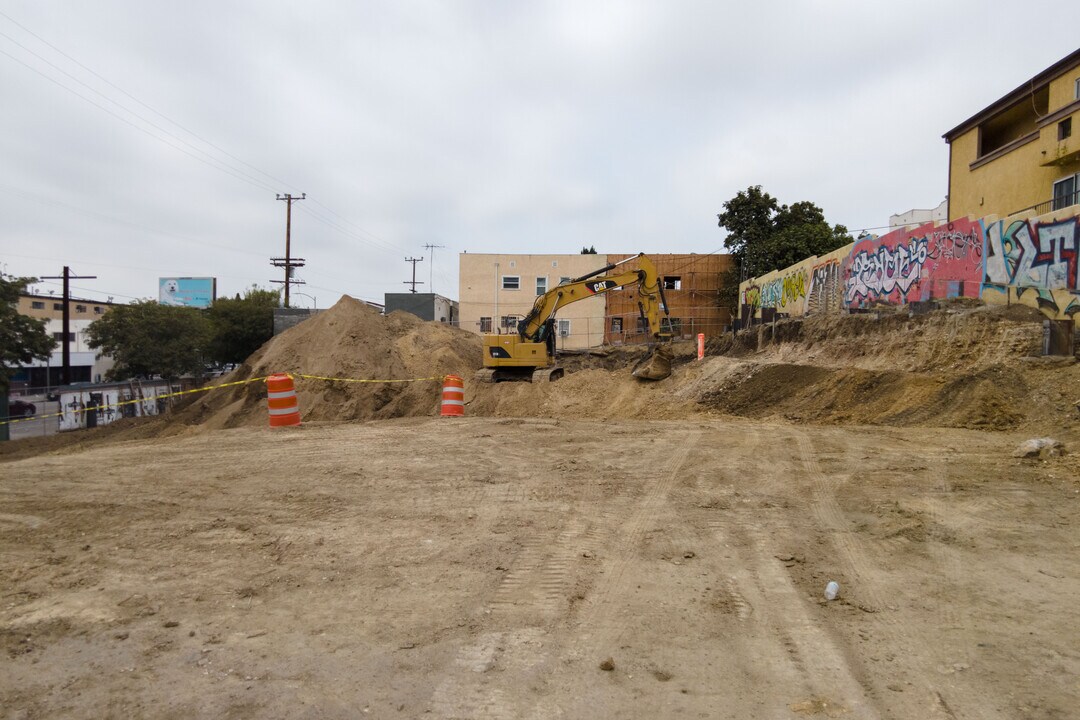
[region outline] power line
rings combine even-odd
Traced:
[[[167,145],[234,177],[266,190],[273,190],[272,186],[215,157],[201,148],[179,137],[104,94],[4,33],[0,34],[19,47],[131,115],[195,151],[207,157],[209,161],[193,155],[119,116],[8,53],[4,53],[21,64],[79,97]],[[2,16],[68,60],[148,110],[229,158],[282,185],[292,188],[290,184],[245,161],[202,137],[147,104],[5,14],[0,12]],[[312,200],[322,208],[372,239],[353,237],[364,242],[380,245],[388,252],[396,254],[398,249],[373,233],[349,221],[318,200]],[[306,211],[328,225],[334,227],[332,222],[310,211]]]
[[[288,183],[235,156],[177,122],[171,118],[160,112],[84,64],[77,59],[69,55],[8,15],[0,11],[1,16],[68,60],[148,110],[214,149],[259,173],[279,184],[291,187]]]

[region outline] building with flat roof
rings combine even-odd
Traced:
[[[593,272],[610,264],[633,258],[637,254],[484,254],[462,253],[460,257],[460,327],[478,333],[513,333],[517,331],[517,322],[529,312],[538,296],[559,285]],[[730,323],[729,311],[719,305],[720,274],[731,267],[730,255],[710,254],[649,254],[664,284],[670,318],[662,320],[664,329],[676,337],[692,337],[700,331],[713,336]],[[635,288],[626,287],[563,306],[557,313],[557,348],[561,350],[583,349],[602,345],[647,342],[647,335],[642,329]],[[632,261],[621,270],[633,268]]]
[[[33,361],[20,369],[12,379],[12,389],[54,387],[61,383],[63,348],[60,343],[64,342],[63,323],[64,302],[62,297],[27,293],[19,297],[17,307],[18,313],[46,321],[46,331],[58,343],[47,360]],[[69,330],[67,339],[71,368],[71,375],[68,382],[99,382],[114,364],[112,358],[105,356],[98,358],[96,352],[89,347],[86,332],[89,325],[102,316],[117,303],[71,298],[69,302]]]

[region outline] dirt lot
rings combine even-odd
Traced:
[[[0,445],[0,718],[332,718],[336,717],[571,718],[1073,718],[1080,706],[1080,411],[1080,367],[1074,358],[1040,358],[1041,316],[1029,309],[957,305],[919,316],[900,310],[792,321],[710,341],[710,358],[696,363],[691,343],[677,347],[675,374],[659,383],[641,384],[627,371],[642,349],[622,348],[565,358],[570,375],[554,384],[466,385],[466,419],[437,418],[439,377],[450,372],[469,378],[481,360],[477,335],[344,299],[333,308],[272,339],[225,381],[249,381],[184,400],[164,417]],[[298,379],[302,428],[267,429],[263,377],[275,371],[318,376]],[[1023,440],[1049,434],[1072,452],[1062,457],[1017,459],[1011,453]],[[830,579],[841,585],[838,600],[822,597]]]
[[[467,417],[320,423],[279,431],[251,426],[163,438],[117,440],[8,460],[0,466],[0,715],[5,718],[380,717],[487,718],[693,717],[752,718],[1070,718],[1080,703],[1080,491],[1073,457],[1020,461],[1009,454],[1030,432],[850,425],[808,425],[703,414],[671,420]],[[828,580],[840,582],[840,599],[827,603],[821,595]]]

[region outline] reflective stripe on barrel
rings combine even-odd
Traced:
[[[293,379],[289,374],[273,374],[267,378],[269,422],[271,427],[297,426],[301,424],[297,397],[295,392]]]
[[[442,391],[441,416],[460,417],[464,415],[464,394],[463,381],[461,377],[454,375],[447,375],[444,379],[444,383]]]

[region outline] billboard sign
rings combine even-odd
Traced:
[[[203,308],[209,307],[216,298],[216,278],[210,277],[173,277],[171,278],[159,278],[159,303],[164,305]]]

